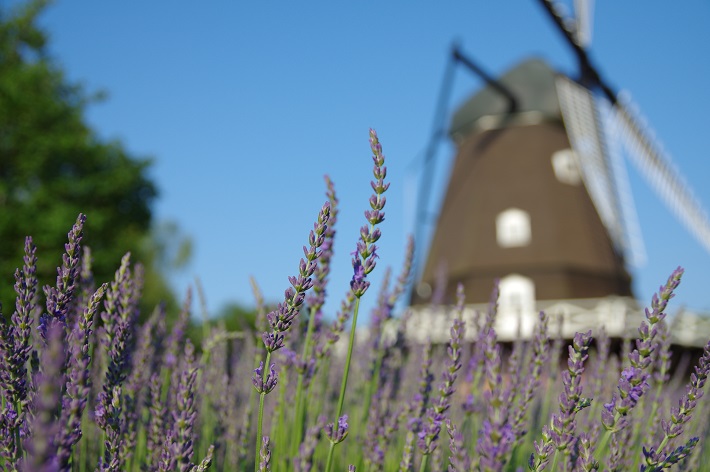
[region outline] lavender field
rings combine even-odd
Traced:
[[[375,131],[370,132],[373,166],[372,192],[352,260],[353,274],[349,287],[327,285],[339,205],[334,184],[327,179],[326,198],[305,241],[303,257],[294,256],[294,272],[289,277],[283,300],[268,312],[255,283],[254,292],[259,312],[256,331],[231,332],[206,324],[203,344],[195,347],[185,335],[193,312],[193,295],[187,292],[180,315],[170,316],[158,305],[145,323],[138,323],[143,269],[126,254],[111,281],[93,281],[90,248],[82,246],[84,215],[80,215],[69,232],[55,286],[39,288],[35,271],[38,255],[31,237],[26,238],[24,265],[15,272],[15,308],[4,307],[0,330],[2,409],[0,416],[0,463],[5,471],[363,471],[473,471],[710,470],[708,447],[710,402],[701,401],[710,365],[710,342],[689,379],[671,371],[670,338],[664,314],[683,273],[679,267],[651,299],[636,340],[627,340],[617,355],[603,331],[578,333],[571,342],[561,340],[548,330],[548,316],[541,312],[533,341],[519,342],[504,351],[494,330],[498,290],[494,287],[489,309],[471,326],[461,321],[466,296],[460,289],[447,346],[406,342],[407,312],[395,319],[394,308],[410,281],[414,241],[409,242],[405,267],[379,287],[371,287],[367,276],[378,266],[377,242],[381,234],[388,187],[384,155]],[[358,323],[361,298],[375,296],[377,303],[365,327]],[[338,313],[325,315],[322,310],[326,297],[343,297]],[[475,344],[463,344],[465,331],[477,333]]]

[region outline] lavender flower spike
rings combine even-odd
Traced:
[[[58,470],[58,463],[56,453],[56,445],[54,439],[59,429],[54,414],[58,409],[60,404],[60,390],[56,386],[64,384],[64,375],[62,371],[66,355],[64,347],[64,326],[58,319],[50,318],[46,326],[46,337],[47,345],[41,355],[41,364],[43,368],[38,381],[38,388],[34,401],[35,409],[31,427],[34,436],[25,438],[24,446],[28,454],[21,470],[43,472]]]
[[[710,341],[705,346],[703,354],[694,370],[689,383],[686,388],[686,392],[679,401],[678,407],[672,408],[670,421],[662,420],[662,429],[664,433],[664,437],[658,446],[649,450],[644,449],[644,453],[646,464],[651,470],[661,470],[660,466],[664,463],[669,463],[669,457],[683,453],[687,455],[694,444],[682,451],[676,449],[662,458],[666,453],[665,449],[672,439],[677,437],[683,433],[685,424],[690,420],[699,400],[704,394],[704,389],[710,370]]]
[[[576,333],[573,339],[572,346],[569,347],[568,369],[562,374],[564,391],[559,397],[560,405],[560,415],[553,415],[552,426],[555,445],[558,451],[563,451],[565,456],[569,456],[574,439],[574,433],[576,424],[575,419],[577,412],[590,405],[590,400],[582,397],[581,375],[584,371],[584,363],[588,357],[589,345],[592,339],[590,330],[586,333]]]
[[[290,286],[285,292],[285,301],[278,304],[277,309],[267,314],[267,319],[272,329],[272,332],[264,332],[262,337],[268,354],[284,347],[285,335],[290,329],[295,319],[298,315],[305,298],[305,292],[314,285],[311,278],[316,270],[317,260],[321,254],[319,250],[325,239],[324,234],[327,228],[330,212],[330,203],[326,202],[320,210],[317,221],[314,225],[314,229],[310,233],[309,238],[310,248],[303,247],[305,259],[301,259],[299,266],[299,276],[289,277]]]
[[[271,458],[270,444],[270,440],[269,436],[263,436],[262,441],[260,452],[260,461],[258,469],[258,472],[271,472],[270,462]]]
[[[210,445],[208,449],[207,454],[200,464],[193,468],[191,472],[204,472],[209,469],[212,463],[214,451],[214,445]]]
[[[371,210],[365,210],[365,217],[370,226],[366,225],[360,228],[361,239],[357,244],[357,249],[352,260],[354,273],[351,283],[352,290],[357,298],[362,297],[369,287],[369,283],[364,279],[376,267],[376,243],[382,234],[376,226],[384,221],[385,217],[384,208],[386,201],[384,195],[390,184],[384,182],[388,169],[384,166],[385,158],[382,152],[382,147],[375,131],[370,128],[370,143],[374,165],[373,174],[375,180],[370,182],[374,192],[369,201]]]
[[[659,324],[664,320],[666,315],[664,312],[670,299],[674,296],[674,291],[678,286],[684,271],[680,266],[669,277],[665,285],[660,287],[659,292],[652,297],[651,310],[646,308],[645,312],[648,323],[644,320],[639,328],[639,337],[636,341],[636,348],[628,354],[631,366],[623,371],[618,383],[619,399],[614,392],[610,402],[604,404],[601,413],[602,426],[607,430],[598,444],[596,450],[600,451],[604,449],[612,434],[623,430],[628,424],[628,415],[649,387],[647,380],[650,375],[647,371],[653,360],[653,355],[660,345],[656,340],[659,329]]]
[[[339,418],[337,427],[332,423],[327,424],[324,429],[326,435],[332,443],[336,444],[341,442],[347,437],[348,433],[348,415],[346,414]]]
[[[465,324],[462,318],[464,303],[463,288],[460,283],[457,289],[458,309],[458,316],[454,321],[451,330],[451,337],[447,349],[449,360],[446,370],[442,374],[442,381],[439,388],[439,396],[437,400],[428,412],[428,422],[419,433],[419,438],[417,445],[424,455],[423,462],[427,460],[428,456],[433,453],[437,446],[437,442],[446,413],[450,406],[450,398],[455,391],[453,386],[457,378],[462,365],[460,361],[462,350],[461,344],[465,334]]]
[[[196,416],[197,415],[194,396],[195,388],[195,383],[198,369],[195,365],[194,356],[194,347],[188,338],[185,344],[185,365],[180,377],[177,393],[177,411],[173,412],[173,417],[175,421],[175,431],[177,435],[175,445],[175,451],[174,455],[178,468],[179,472],[189,472],[193,468],[192,459],[194,451],[193,427]]]
[[[81,418],[87,403],[90,390],[90,341],[93,331],[93,321],[101,300],[107,288],[107,284],[103,284],[91,297],[79,320],[73,333],[75,344],[71,360],[71,369],[62,408],[61,417],[64,429],[60,434],[58,442],[58,459],[61,471],[71,471],[71,456],[73,447],[82,438],[81,423]]]
[[[449,472],[468,472],[471,466],[471,461],[465,449],[463,436],[457,429],[451,420],[447,418],[446,423],[447,432],[450,438],[449,445],[451,453],[449,457]]]
[[[278,381],[278,375],[275,369],[275,364],[271,364],[268,374],[264,378],[264,365],[261,361],[258,368],[254,370],[254,374],[252,377],[252,382],[257,392],[261,394],[262,393],[268,394],[274,389]]]
[[[66,317],[73,299],[81,266],[80,261],[81,252],[80,243],[83,237],[83,228],[86,218],[84,214],[80,214],[68,235],[68,242],[65,246],[65,252],[62,257],[62,266],[57,268],[56,287],[45,286],[46,303],[47,313],[42,315],[39,328],[41,334],[45,336],[48,317],[57,319],[66,325]]]
[[[21,271],[16,269],[14,289],[17,294],[14,312],[11,319],[12,323],[10,331],[13,346],[5,350],[5,355],[8,356],[7,363],[9,377],[8,386],[8,397],[15,406],[20,406],[22,410],[27,403],[27,372],[26,365],[32,348],[31,343],[31,326],[33,322],[33,313],[35,306],[35,296],[37,287],[36,266],[37,262],[36,249],[30,236],[25,239],[25,248],[24,265]]]
[[[319,248],[323,245],[330,215],[330,202],[326,202],[321,209],[313,229],[309,235],[309,248],[303,247],[305,259],[301,259],[299,265],[299,276],[289,277],[290,287],[286,290],[284,295],[285,301],[278,304],[277,309],[267,314],[267,320],[272,329],[271,332],[264,332],[262,338],[266,351],[266,359],[255,372],[256,376],[252,381],[260,395],[257,425],[257,438],[262,436],[264,404],[265,395],[275,388],[277,378],[272,366],[271,374],[267,374],[264,367],[270,364],[272,353],[283,347],[286,335],[290,329],[299,313],[305,298],[305,292],[313,286],[312,277],[316,271],[317,260],[321,255]],[[259,470],[258,465],[255,461],[255,471]],[[261,373],[261,379],[256,378]],[[257,444],[257,456],[259,452]]]
[[[648,323],[643,322],[639,328],[639,337],[636,341],[636,348],[628,355],[632,367],[624,370],[619,380],[618,387],[620,398],[618,404],[615,395],[610,403],[605,404],[602,413],[602,423],[606,430],[611,432],[618,431],[624,428],[626,424],[626,415],[636,404],[649,387],[647,380],[649,375],[646,371],[652,363],[652,355],[659,345],[655,339],[658,333],[658,324],[664,320],[666,315],[664,312],[670,299],[674,296],[674,291],[678,286],[684,271],[680,266],[669,276],[665,285],[660,287],[659,292],[652,297],[651,310],[646,308],[645,312]]]

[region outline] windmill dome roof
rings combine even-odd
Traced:
[[[518,104],[515,114],[535,112],[545,118],[559,119],[561,115],[555,84],[555,72],[544,60],[537,58],[532,58],[519,63],[507,72],[498,81],[511,91],[516,98]],[[509,102],[502,94],[489,85],[480,90],[457,109],[452,118],[450,133],[453,139],[458,141],[480,124],[481,118],[488,117],[495,117],[502,118],[509,114]]]

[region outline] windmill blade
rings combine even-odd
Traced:
[[[607,148],[615,181],[625,232],[625,254],[627,254],[627,262],[634,267],[642,267],[647,261],[647,255],[636,208],[622,151],[621,128],[617,121],[613,104],[603,99],[598,99],[597,102],[604,118],[605,132],[607,139]]]
[[[600,122],[595,98],[591,91],[561,74],[556,83],[563,119],[571,145],[577,154],[584,182],[597,211],[610,236],[617,251],[622,254],[628,247],[621,209],[605,144],[603,127]]]
[[[710,252],[710,218],[697,197],[693,193],[685,180],[674,165],[670,157],[653,136],[652,131],[642,118],[627,96],[619,96],[615,107],[618,121],[622,131],[622,140],[634,163],[668,207],[672,211],[708,252]]]
[[[576,35],[577,41],[583,48],[588,49],[591,43],[592,35],[594,0],[575,0],[574,2],[576,18]]]
[[[575,48],[584,49],[584,42],[580,40],[579,17],[575,18],[569,17],[566,5],[556,0],[540,0],[542,5],[553,21],[560,29],[562,33]],[[577,9],[577,1],[575,1],[575,9]]]

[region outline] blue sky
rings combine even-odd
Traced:
[[[535,1],[378,2],[87,2],[58,0],[41,18],[51,37],[51,50],[72,80],[83,83],[90,90],[107,90],[109,99],[88,109],[88,119],[102,137],[121,140],[133,154],[155,158],[152,174],[161,192],[155,210],[157,218],[174,220],[196,242],[192,262],[185,272],[172,277],[180,291],[197,275],[202,279],[211,311],[230,301],[253,304],[247,277],[254,275],[269,300],[279,300],[298,264],[309,230],[324,199],[324,173],[334,180],[341,204],[328,310],[335,311],[352,273],[348,254],[354,249],[370,190],[371,161],[367,138],[369,126],[378,130],[386,154],[390,180],[379,265],[372,278],[375,285],[387,264],[399,271],[407,234],[413,230],[413,198],[421,169],[421,156],[429,135],[438,89],[452,40],[496,75],[530,55],[542,57],[560,71],[574,72],[574,58]],[[710,148],[707,137],[710,132],[710,3],[699,0],[679,2],[629,0],[624,2],[596,2],[591,55],[614,87],[629,91],[701,201],[710,208]],[[637,296],[646,301],[678,264],[688,269],[675,304],[710,310],[710,257],[670,214],[632,166],[628,169],[648,255],[646,266],[634,271]],[[480,87],[480,81],[459,69],[451,107],[457,105]],[[438,192],[442,191],[453,149],[444,146],[439,152]],[[376,294],[370,293],[364,307],[370,307]]]

